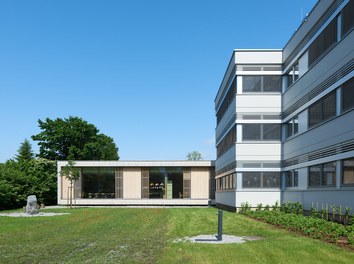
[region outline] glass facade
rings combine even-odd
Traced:
[[[142,174],[142,198],[155,199],[173,199],[190,198],[190,168],[174,167],[153,167],[145,170]]]
[[[354,185],[354,158],[350,158],[350,159],[343,160],[342,165],[343,163],[343,167],[342,184],[345,185]]]
[[[243,124],[242,127],[242,137],[243,141],[251,140],[252,141],[280,141],[280,138],[281,128],[280,124]]]
[[[81,179],[82,185],[82,195],[81,193],[82,198],[115,198],[115,168],[101,167],[100,168],[96,167],[86,167],[82,169]]]
[[[275,75],[269,75],[261,76],[255,75],[257,76],[243,76],[242,79],[242,84],[243,92],[248,93],[246,92],[253,93],[262,93],[260,92],[268,93],[266,92],[280,93],[281,91],[281,76]]]
[[[309,127],[311,127],[321,123],[331,118],[332,117],[336,116],[336,91],[334,91],[319,100],[315,103],[309,107]]]
[[[286,187],[298,187],[298,171],[294,170],[290,171],[285,172],[285,179]]]
[[[328,162],[330,163],[321,164],[309,167],[309,187],[316,187],[323,186],[321,187],[328,186],[335,186],[336,182],[336,162]]]
[[[243,188],[280,188],[280,173],[278,172],[243,172],[242,174],[242,178]]]
[[[223,154],[235,144],[236,140],[236,126],[234,126],[225,136],[220,142],[217,146],[217,157],[219,157]]]
[[[342,89],[342,111],[345,111],[350,110],[354,108],[354,78],[351,78],[350,80],[343,84]]]
[[[320,59],[326,52],[333,45],[337,42],[337,18],[334,18],[332,22],[327,25],[327,26],[319,35],[310,46],[309,49],[309,67],[310,67]]]
[[[191,167],[141,167],[141,186],[141,198],[146,199],[175,199],[190,198],[191,192]],[[106,167],[83,167],[81,170],[81,176],[79,180],[75,182],[75,187],[77,198],[96,199],[123,198],[124,168]],[[130,189],[134,192],[136,192],[136,187],[129,186],[130,179],[128,174],[128,178],[124,180],[127,185],[125,188],[128,193]],[[214,168],[210,168],[208,173],[209,177],[208,181],[215,180]],[[215,188],[215,182],[209,182],[210,184],[208,188]],[[137,167],[136,172],[140,171]],[[214,177],[212,180],[210,175]],[[203,167],[203,173],[205,170]],[[134,176],[132,176],[134,181]]]

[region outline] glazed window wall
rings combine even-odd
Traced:
[[[342,165],[343,163],[343,167],[342,184],[345,185],[354,185],[354,158],[350,158],[350,159],[343,160]]]
[[[295,116],[295,117],[290,120],[290,121],[285,124],[286,126],[286,138],[287,138],[298,133],[298,115]]]
[[[336,18],[327,25],[327,26],[318,36],[309,47],[309,67],[310,67],[319,60],[326,51],[336,43],[337,43],[337,18]]]
[[[219,179],[216,179],[217,190],[219,191],[222,190],[236,190],[237,180],[236,172],[228,175],[218,178]]]
[[[248,141],[246,140],[255,141],[280,141],[280,124],[243,124],[242,127],[242,135],[243,141]]]
[[[342,111],[346,111],[354,108],[354,78],[351,78],[350,80],[343,84],[342,89]]]
[[[280,173],[278,172],[243,172],[242,174],[242,178],[243,188],[280,188]]]
[[[286,187],[298,187],[298,171],[294,170],[290,171],[285,172],[285,175]]]
[[[219,123],[227,110],[229,106],[234,99],[236,94],[236,77],[235,77],[232,83],[230,88],[225,97],[216,115],[217,117],[217,123]]]
[[[320,187],[331,186],[335,186],[336,182],[336,162],[328,162],[330,163],[321,164],[309,167],[309,186],[312,187]]]
[[[217,146],[217,157],[219,157],[223,154],[231,147],[235,144],[236,140],[236,126],[234,126],[226,135]]]
[[[147,170],[142,173],[142,198],[157,199],[171,199],[190,198],[190,181],[191,177],[190,168],[172,167],[154,167]]]
[[[88,167],[86,168],[82,168],[81,180],[82,184],[82,198],[115,198],[115,168],[108,168],[100,167],[102,168],[94,167]]]
[[[354,27],[354,14],[353,16],[354,8],[354,1],[352,0],[343,8],[341,15],[342,19],[341,27],[342,25],[342,36],[344,36],[350,32]]]
[[[331,118],[332,117],[336,116],[336,91],[334,91],[319,100],[315,103],[309,107],[309,127],[312,127],[325,121]]]
[[[271,76],[266,75],[264,76],[243,76],[242,79],[242,84],[243,92],[248,93],[265,93],[269,92],[276,93],[280,93],[281,91],[281,76],[276,76],[271,75]]]
[[[287,81],[287,88],[291,86],[299,77],[299,63],[297,60],[296,62],[292,67],[291,65],[290,71],[287,72],[285,76]]]

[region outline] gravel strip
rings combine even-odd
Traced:
[[[17,217],[37,217],[46,216],[50,216],[65,215],[70,213],[59,213],[45,212],[41,212],[37,214],[32,215],[24,213],[18,213],[14,212],[16,213],[0,213],[0,216]]]
[[[218,241],[216,235],[199,235],[197,236],[191,237],[187,237],[181,238],[174,240],[174,243],[185,242],[199,243],[216,244],[225,244],[240,243],[244,243],[248,240],[243,239],[243,237],[236,236],[230,235],[223,235],[221,241]]]

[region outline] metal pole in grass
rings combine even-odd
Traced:
[[[218,232],[217,239],[218,241],[222,241],[222,224],[223,212],[222,210],[218,210]]]

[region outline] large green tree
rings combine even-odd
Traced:
[[[187,160],[194,161],[204,160],[203,159],[201,153],[197,151],[193,151],[189,153],[188,153],[186,157],[187,157]]]
[[[18,208],[24,206],[28,195],[36,195],[40,203],[44,203],[48,205],[52,204],[56,204],[57,194],[57,179],[56,162],[40,158],[38,159],[24,160],[18,162],[14,160],[9,160],[5,163],[0,165],[0,210],[5,209]]]
[[[18,148],[18,153],[16,156],[16,160],[20,162],[25,161],[26,161],[30,160],[34,158],[34,154],[30,142],[26,139],[22,142],[19,149]]]
[[[38,119],[39,126],[42,131],[39,134],[31,136],[33,140],[38,142],[40,152],[38,156],[44,158],[52,160],[119,160],[118,149],[112,138],[103,134],[99,133],[99,131],[94,125],[89,123],[78,117],[70,117],[63,119],[59,118],[52,120],[48,118],[44,121]]]

